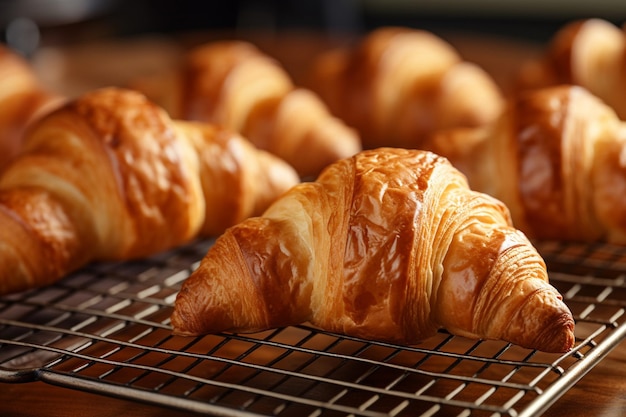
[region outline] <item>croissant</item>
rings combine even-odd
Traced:
[[[330,165],[315,182],[301,183],[276,200],[262,216],[250,218],[230,228],[216,240],[198,267],[183,284],[176,299],[171,321],[175,334],[192,335],[224,331],[253,331],[309,321],[320,328],[364,338],[411,344],[419,342],[443,327],[454,334],[475,338],[502,339],[525,347],[563,353],[572,347],[574,340],[572,316],[556,289],[549,284],[544,261],[523,234],[512,227],[506,207],[497,200],[469,189],[465,177],[444,158],[426,151],[395,148],[381,148],[363,152]]]
[[[258,150],[238,135],[211,125],[173,120],[161,109],[136,92],[112,87],[86,93],[44,116],[32,125],[24,139],[24,150],[9,165],[0,178],[0,292],[4,294],[50,283],[93,260],[120,260],[150,255],[186,242],[200,235],[213,235],[251,215],[260,213],[279,195],[298,182],[299,178],[291,166],[271,154]]]
[[[500,118],[491,125],[473,129],[461,129],[435,134],[426,148],[446,157],[467,176],[472,188],[489,194],[503,201],[510,208],[515,226],[533,238],[554,240],[599,241],[626,244],[626,130],[613,109],[582,87],[565,85],[521,92],[513,97]]]
[[[342,121],[331,115],[326,106],[318,96],[309,90],[295,87],[288,74],[278,62],[266,55],[253,45],[243,41],[222,41],[201,45],[190,51],[182,64],[174,72],[133,81],[132,86],[163,106],[174,118],[209,122],[221,124],[240,133],[259,148],[271,152],[292,165],[302,177],[316,176],[327,165],[339,159],[352,155],[361,149],[360,140],[353,129],[347,127]]]
[[[43,87],[39,81],[30,65],[20,56],[7,47],[0,45],[0,170],[18,153],[23,132],[26,127],[30,122],[61,100]]]
[[[541,56],[524,64],[520,71],[517,88],[522,89],[540,88],[564,84],[570,84],[582,86],[614,108],[621,120],[626,118],[626,99],[622,93],[626,88],[626,35],[622,29],[607,21],[595,18],[579,20],[567,24],[557,32]]]
[[[373,31],[352,48],[336,49],[321,54],[314,62],[308,84],[326,102],[332,113],[345,120],[347,124],[356,128],[360,135],[364,149],[385,146],[411,148],[420,148],[424,137],[434,131],[460,126],[480,126],[496,118],[503,104],[503,95],[493,78],[478,65],[463,60],[453,46],[428,31],[394,27],[384,27]]]

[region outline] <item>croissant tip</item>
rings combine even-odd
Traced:
[[[187,337],[194,336],[198,336],[198,334],[185,331],[179,328],[174,326],[171,331],[172,335],[175,336],[182,336]]]
[[[575,345],[574,322],[571,314],[563,314],[563,315],[546,327],[545,330],[541,336],[541,340],[536,344],[539,350],[550,353],[566,353],[571,352]]]
[[[192,327],[195,322],[184,319],[177,315],[175,311],[170,318],[171,327],[171,331],[172,335],[177,336],[183,336],[187,337],[194,336],[198,336],[203,334]]]
[[[575,343],[575,322],[571,312],[553,287],[545,287],[543,291],[536,291],[525,303],[507,327],[507,334],[502,335],[504,339],[523,347],[549,353],[556,353],[563,354],[573,350]]]

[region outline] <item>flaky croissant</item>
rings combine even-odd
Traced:
[[[503,201],[511,211],[515,226],[533,238],[563,240],[592,241],[602,240],[626,245],[626,132],[624,123],[619,120],[614,110],[582,87],[566,85],[526,91],[512,97],[508,107],[497,121],[486,127],[445,132],[434,135],[427,148],[446,157],[467,176],[472,188],[489,194]]]
[[[318,96],[309,90],[296,87],[288,74],[279,63],[248,42],[238,41],[220,41],[201,45],[190,51],[181,66],[171,73],[134,81],[132,86],[163,106],[174,118],[209,122],[221,124],[240,133],[260,148],[273,153],[291,164],[302,177],[316,176],[327,165],[339,159],[352,155],[361,149],[360,140],[355,131],[330,114],[326,106]]]
[[[595,18],[574,21],[566,25],[557,32],[541,56],[524,64],[520,71],[517,89],[539,88],[567,84],[582,86],[614,108],[620,118],[626,119],[626,64],[626,34],[624,30],[607,21]]]
[[[50,283],[92,260],[118,260],[150,255],[186,242],[198,236],[215,234],[253,214],[261,213],[276,197],[298,182],[299,178],[291,166],[271,154],[258,150],[238,135],[206,124],[174,121],[161,109],[137,92],[108,88],[87,93],[44,116],[29,128],[22,152],[7,167],[0,180],[0,293],[7,293]]]
[[[41,84],[30,65],[19,55],[7,47],[0,45],[0,170],[18,153],[23,132],[28,124],[37,117],[58,103],[61,99],[45,89]]]
[[[473,338],[502,339],[527,347],[556,352],[568,351],[574,343],[573,319],[560,294],[549,284],[544,261],[523,234],[512,227],[507,209],[501,202],[468,188],[465,177],[445,159],[430,152],[395,148],[383,148],[363,152],[333,164],[315,182],[301,183],[282,196],[260,217],[253,217],[229,229],[217,239],[193,274],[186,280],[177,296],[171,322],[175,334],[190,335],[224,331],[253,331],[309,321],[320,328],[366,338],[413,344],[430,336],[442,327],[453,333]]]
[[[383,27],[370,33],[353,48],[337,49],[324,53],[316,59],[310,75],[309,86],[323,98],[332,112],[357,129],[361,137],[364,148],[387,146],[419,148],[423,139],[431,132],[452,127],[465,126],[473,127],[485,124],[497,117],[503,103],[502,94],[499,87],[488,73],[478,66],[462,59],[454,47],[430,32],[399,27]]]

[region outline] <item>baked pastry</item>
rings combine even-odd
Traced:
[[[293,168],[273,155],[256,149],[237,134],[206,124],[174,121],[161,109],[136,92],[113,88],[107,88],[86,93],[44,116],[33,124],[24,138],[23,151],[8,165],[0,180],[0,294],[48,284],[93,260],[120,260],[145,256],[185,243],[200,235],[213,235],[251,215],[260,213],[277,197],[300,180]]]
[[[537,59],[529,61],[521,67],[517,89],[540,88],[564,84],[578,85],[585,88],[612,107],[621,119],[626,119],[626,98],[623,93],[626,89],[626,36],[624,30],[605,20],[595,18],[577,20],[566,25],[557,32],[544,52]]]
[[[497,121],[486,127],[445,132],[434,135],[427,148],[446,157],[467,176],[472,188],[490,194],[503,201],[510,208],[515,225],[531,237],[542,239],[586,241],[603,241],[626,244],[626,137],[623,122],[619,120],[614,110],[582,87],[565,85],[525,91],[511,98],[506,110]]]
[[[543,260],[524,235],[512,227],[507,209],[500,201],[469,189],[465,177],[444,158],[425,151],[394,148],[382,148],[363,152],[329,166],[315,182],[301,183],[274,202],[262,216],[250,218],[230,228],[217,239],[193,274],[184,282],[177,296],[171,322],[175,334],[192,335],[225,331],[245,332],[307,322],[326,330],[365,338],[411,344],[419,342],[443,328],[455,334],[474,338],[501,339],[527,347],[553,352],[565,352],[574,345],[574,321],[560,294],[550,285]]]
[[[302,177],[314,177],[327,165],[339,159],[352,155],[361,149],[360,140],[355,131],[330,114],[326,106],[318,96],[306,89],[296,87],[288,74],[279,63],[250,43],[242,41],[220,41],[201,45],[188,52],[185,61],[175,71],[134,81],[131,86],[163,106],[174,118],[209,122],[223,125],[240,133],[259,148],[273,153],[291,164]]]
[[[61,100],[42,86],[30,65],[19,55],[7,47],[0,44],[0,170],[18,153],[23,132],[27,125],[34,119],[49,109]]]
[[[318,56],[313,66],[308,85],[322,97],[332,112],[357,129],[361,137],[364,149],[385,146],[419,148],[424,138],[434,131],[461,126],[475,127],[489,123],[499,115],[503,102],[502,92],[490,75],[480,67],[463,59],[451,44],[427,31],[395,27],[383,27],[370,33],[352,48],[335,49]]]

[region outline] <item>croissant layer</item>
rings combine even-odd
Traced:
[[[276,201],[261,216],[248,219],[228,229],[209,250],[198,268],[184,283],[177,297],[171,320],[175,334],[191,335],[227,331],[253,331],[309,321],[320,328],[365,338],[412,344],[428,338],[441,328],[468,337],[506,340],[530,348],[559,352],[570,350],[574,341],[572,317],[561,296],[548,282],[545,264],[523,233],[512,227],[507,208],[500,201],[469,189],[465,177],[445,159],[429,152],[387,148],[363,152],[330,165],[316,181],[297,185]]]

